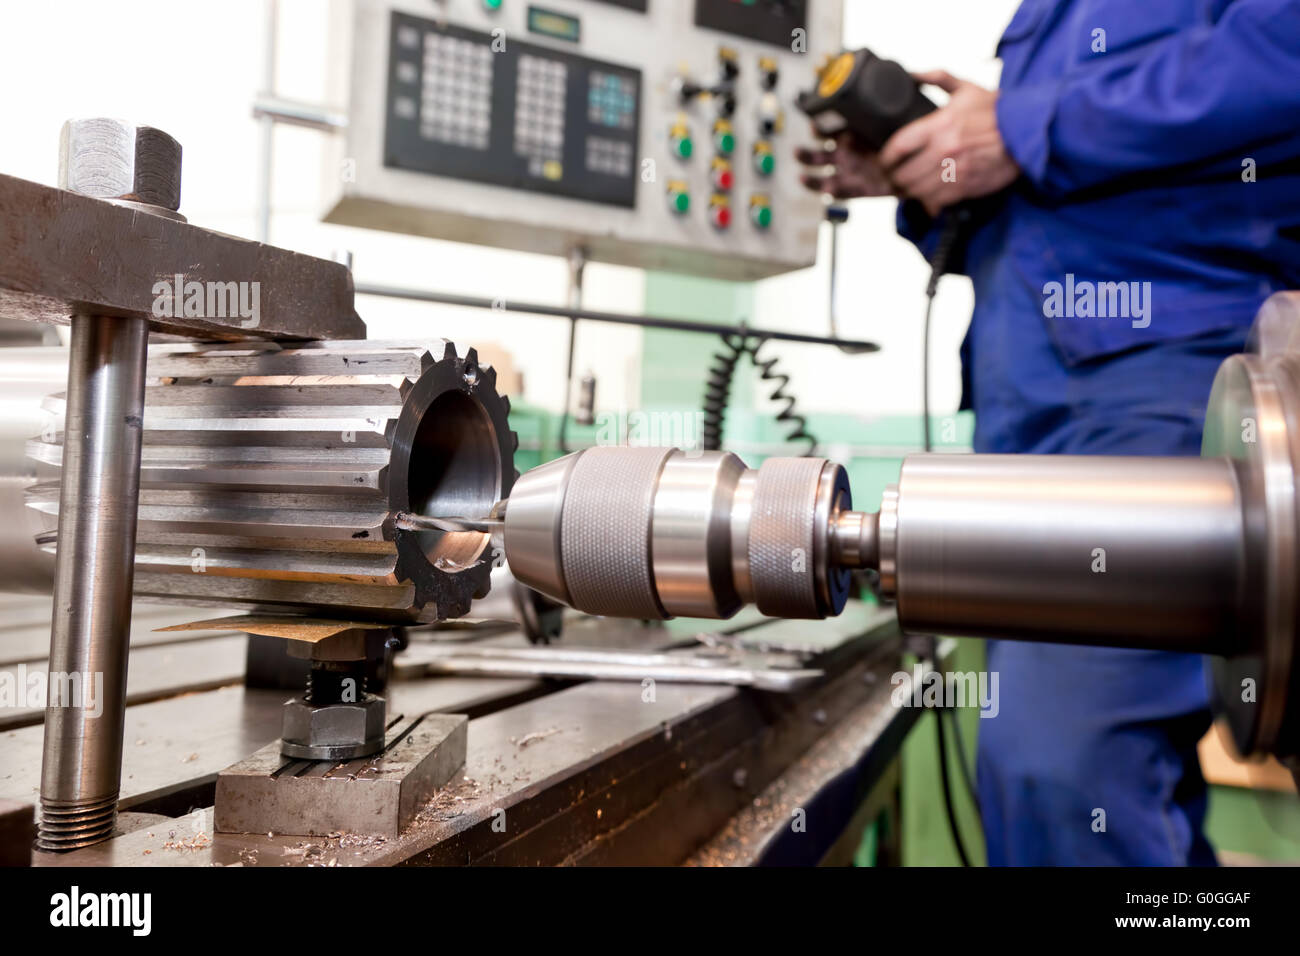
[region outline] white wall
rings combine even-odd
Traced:
[[[264,17],[262,0],[122,0],[49,0],[40,3],[8,2],[0,6],[0,130],[0,172],[48,183],[56,180],[58,134],[64,118],[113,114],[156,126],[176,136],[186,150],[182,210],[194,223],[245,237],[255,235],[260,130],[249,109],[261,84]],[[917,253],[892,234],[892,200],[854,202],[851,222],[842,230],[841,333],[880,340],[886,351],[876,357],[851,358],[820,348],[789,347],[782,354],[803,408],[907,413],[918,409],[919,317],[926,271]],[[351,249],[357,279],[559,304],[564,299],[568,269],[561,260],[318,223],[320,133],[281,127],[276,132],[272,242],[318,255]],[[939,67],[989,83],[997,81],[992,47],[1015,6],[1014,0],[907,0],[847,0],[845,43],[866,45],[915,69]],[[362,298],[357,303],[374,339],[439,334],[466,344],[495,340],[508,346],[523,372],[528,400],[557,409],[561,405],[567,325],[561,320]],[[280,0],[278,94],[318,102],[326,86],[324,0]],[[576,368],[600,371],[602,407],[633,406],[638,392],[639,330],[585,323],[580,330]],[[760,283],[755,325],[823,331],[826,319],[826,248],[817,268]],[[969,284],[950,277],[941,290],[934,329],[935,411],[956,408],[956,350],[970,307]],[[635,311],[642,307],[644,280],[639,270],[596,264],[586,270],[586,303],[590,308]]]
[[[883,351],[873,356],[846,356],[824,347],[786,347],[781,366],[789,373],[802,410],[855,411],[866,416],[920,412],[921,323],[929,269],[913,245],[897,236],[893,226],[897,201],[883,198],[851,201],[849,222],[840,227],[838,293],[840,335],[879,342]],[[994,56],[994,47],[1020,0],[908,0],[902,3],[885,0],[846,0],[844,30],[846,47],[864,46],[915,71],[942,69],[988,86],[996,86],[1001,68]],[[756,325],[825,332],[828,312],[829,226],[825,226],[816,267],[765,281],[758,287]],[[932,414],[941,415],[955,410],[960,399],[959,349],[974,299],[968,279],[948,276],[941,283],[932,320],[931,390]],[[946,94],[932,89],[927,91],[941,102]]]

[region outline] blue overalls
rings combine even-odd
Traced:
[[[1253,315],[1269,293],[1300,286],[1300,0],[1025,0],[999,43],[1003,72],[997,119],[1007,147],[1025,175],[978,215],[956,269],[973,280],[976,304],[963,350],[963,405],[976,413],[976,452],[1197,455],[1210,384],[1221,359],[1242,349]],[[1207,797],[1194,746],[1209,724],[1207,684],[1199,656],[990,640],[987,667],[1000,673],[1000,714],[979,722],[978,787],[990,864],[1213,864],[1213,851],[1201,832]],[[899,227],[927,252],[939,230],[913,202],[902,204]],[[1076,308],[1061,307],[1066,288],[1077,296]]]

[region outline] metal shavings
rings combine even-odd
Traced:
[[[186,839],[169,839],[163,844],[162,848],[181,851],[197,851],[211,846],[213,840],[203,832]],[[171,836],[174,837],[174,831],[171,831]]]
[[[511,737],[511,742],[521,749],[548,737],[561,732],[561,728],[557,727],[552,727],[545,730],[531,733],[517,739]]]
[[[339,848],[353,848],[377,846],[387,842],[387,837],[381,835],[343,834],[339,840]]]

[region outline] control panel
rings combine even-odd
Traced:
[[[629,207],[635,206],[641,75],[638,70],[520,41],[504,43],[502,51],[494,54],[492,35],[394,12],[391,19],[390,59],[384,140],[384,165]]]
[[[820,200],[799,186],[792,150],[807,135],[793,103],[821,60],[840,49],[840,4],[835,0],[334,0],[330,58],[338,67],[333,102],[347,105],[349,124],[328,150],[326,221],[563,255],[581,245],[592,259],[734,279],[755,279],[812,264],[822,213]]]

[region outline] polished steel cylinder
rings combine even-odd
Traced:
[[[897,487],[875,519],[883,589],[897,598],[899,622],[907,631],[1212,653],[1230,651],[1245,599],[1246,532],[1235,467],[1228,459],[1077,456],[917,455],[905,460]]]
[[[38,848],[49,850],[71,849],[107,839],[114,826],[120,781],[140,464],[148,326],[146,320],[76,315],[72,322],[58,549],[56,556],[47,708],[45,725]]]
[[[672,448],[594,448],[545,465],[522,477],[505,515],[505,557],[521,582],[589,614],[650,618],[671,616],[728,617],[746,603],[773,617],[812,618],[838,613],[845,603],[849,569],[876,568],[884,597],[897,599],[899,622],[907,631],[1214,653],[1230,651],[1238,628],[1246,618],[1247,526],[1236,466],[1229,458],[1144,458],[1075,456],[917,455],[905,460],[898,484],[886,490],[879,513],[853,512],[844,469],[823,459],[770,459],[758,470],[749,469],[734,455],[712,452],[693,457]]]
[[[743,601],[732,575],[730,518],[737,483],[746,468],[736,455],[689,456],[678,452],[665,460],[654,497],[651,542],[656,590],[663,605],[677,615],[712,618],[727,618],[739,609]]]
[[[769,459],[757,470],[748,469],[737,456],[719,452],[689,453],[669,448],[596,447],[556,460],[525,474],[516,485],[505,514],[505,554],[516,579],[551,598],[591,614],[655,619],[674,616],[727,618],[750,602],[769,615],[791,618],[818,618],[840,613],[847,597],[847,571],[829,562],[831,514],[849,505],[847,480],[841,467],[823,459]]]

